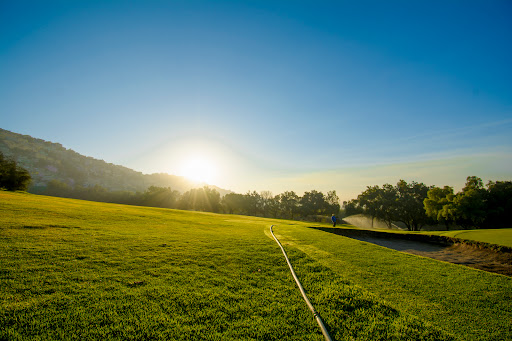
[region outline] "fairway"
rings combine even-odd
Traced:
[[[274,229],[281,242],[291,248],[297,248],[335,273],[344,281],[365,289],[384,300],[394,309],[417,316],[444,330],[452,333],[458,340],[509,340],[512,336],[510,325],[512,318],[512,278],[459,265],[438,261],[393,250],[383,247],[311,228],[300,229],[283,225]],[[298,268],[297,273],[305,273]]]
[[[456,238],[469,240],[505,246],[512,248],[512,229],[484,229],[480,230],[465,230],[443,231],[436,231],[422,232],[425,234],[433,234]]]
[[[309,228],[311,223],[110,204],[16,193],[0,192],[0,324],[0,340],[237,340],[323,340],[322,335],[295,285],[279,247],[270,236],[269,225],[275,225],[274,232],[283,245],[311,301],[321,316],[334,339],[379,340],[427,340],[510,339],[512,282],[510,278],[402,253]]]

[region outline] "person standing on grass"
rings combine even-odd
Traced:
[[[331,220],[333,224],[333,227],[337,226],[336,225],[337,220],[335,215],[333,214],[332,213]]]

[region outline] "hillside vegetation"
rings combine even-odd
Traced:
[[[5,156],[14,160],[31,174],[32,182],[29,191],[36,193],[42,193],[50,181],[54,180],[72,187],[79,186],[87,188],[99,186],[109,191],[117,191],[144,192],[149,186],[169,187],[180,192],[184,192],[198,186],[198,184],[192,182],[183,177],[161,173],[157,174],[144,174],[131,169],[82,155],[59,144],[0,129],[0,150]],[[211,185],[222,195],[229,192]]]
[[[510,339],[512,282],[510,278],[401,253],[308,228],[308,224],[291,221],[99,203],[18,193],[0,192],[0,319],[2,340],[81,340],[85,339],[178,340],[200,339],[221,340],[275,340],[280,339],[321,340],[322,336],[295,286],[279,248],[268,234],[270,225],[277,224],[274,230],[286,249],[309,296],[335,339],[378,340],[480,340]]]

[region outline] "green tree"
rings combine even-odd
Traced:
[[[140,205],[157,207],[172,208],[177,208],[177,203],[180,197],[180,192],[173,190],[169,187],[163,187],[151,186],[143,193]]]
[[[303,216],[309,216],[314,215],[327,214],[326,209],[326,204],[325,199],[323,193],[313,190],[309,192],[305,192],[303,196],[300,200],[301,208],[301,212]]]
[[[223,196],[222,201],[221,201],[225,211],[226,212],[230,214],[239,213],[239,214],[243,213],[244,209],[244,201],[245,199],[243,194],[233,193],[229,193]]]
[[[331,190],[333,191],[328,191],[326,196],[325,197],[325,212],[333,214],[338,215],[340,211],[340,200],[338,196],[337,195],[335,190]]]
[[[486,210],[487,214],[485,224],[486,227],[491,228],[505,228],[510,227],[512,219],[512,181],[500,181],[494,182],[490,181],[487,185],[487,208]]]
[[[352,203],[353,207],[359,206],[357,210],[363,210],[363,213],[371,217],[372,221],[372,227],[375,218],[378,218],[386,222],[386,223],[390,229],[393,221],[397,220],[398,210],[398,195],[396,187],[389,184],[385,184],[381,187],[377,186],[368,186],[366,190],[358,196],[357,202]]]
[[[293,191],[286,191],[279,195],[278,198],[280,210],[285,217],[290,217],[290,219],[293,219],[295,214],[299,213],[300,209],[300,197]]]
[[[405,180],[400,180],[397,184],[395,188],[397,192],[396,220],[403,222],[410,231],[419,231],[423,226],[432,221],[426,214],[424,206],[424,201],[430,188],[431,188],[422,183],[418,183],[414,181],[409,184]]]
[[[178,208],[183,209],[189,209],[201,211],[216,212],[220,211],[220,195],[215,189],[211,189],[207,186],[200,188],[192,189],[184,193],[181,197],[178,204]]]
[[[271,191],[261,191],[260,194],[261,208],[264,216],[267,217],[271,216],[276,217],[278,208],[278,204],[273,195]]]
[[[31,180],[31,177],[28,171],[21,167],[17,165],[16,161],[8,159],[4,157],[3,153],[0,152],[0,188],[2,188],[11,191],[21,190],[26,191]]]
[[[243,208],[246,213],[244,214],[258,216],[263,214],[263,206],[260,194],[255,191],[250,192],[249,190],[244,196],[243,204]]]
[[[377,206],[377,211],[376,213],[378,218],[386,222],[388,228],[392,228],[392,222],[397,220],[398,204],[398,194],[396,188],[389,184],[384,184],[381,189],[377,190],[377,196],[375,202]]]
[[[458,224],[465,228],[481,227],[486,218],[486,200],[487,194],[485,189],[484,189],[482,180],[475,176],[469,176],[464,187],[461,192],[457,193],[453,201],[456,211],[456,219]]]
[[[380,188],[377,184],[376,186],[367,186],[367,189],[359,195],[357,199],[359,203],[359,205],[362,209],[364,214],[370,216],[372,220],[372,228],[373,224],[375,218],[379,215],[378,211],[380,205],[378,205]]]
[[[363,213],[363,209],[360,207],[359,200],[357,199],[351,199],[353,200],[343,202],[344,216],[349,216]]]
[[[437,187],[432,187],[427,193],[427,198],[424,199],[424,205],[425,211],[427,216],[433,219],[439,223],[445,224],[447,230],[449,230],[450,225],[454,223],[456,219],[456,211],[455,206],[453,202],[454,198],[454,192],[452,187],[448,186],[444,186],[443,188]]]
[[[203,188],[203,192],[204,192],[208,203],[208,207],[210,212],[216,212],[214,213],[220,212],[221,206],[221,201],[220,194],[216,189],[208,187],[209,186],[204,186]]]

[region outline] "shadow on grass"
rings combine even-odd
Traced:
[[[29,229],[39,229],[56,228],[70,229],[75,228],[81,228],[77,226],[58,225],[54,225],[50,224],[51,225],[26,225],[22,226],[22,228]]]
[[[434,241],[428,236],[418,235],[398,234],[365,230],[346,228],[323,227],[317,226],[310,226],[310,228],[362,241],[367,242],[400,251],[417,250],[427,252],[437,252],[442,251],[449,247],[451,244],[442,240]]]

